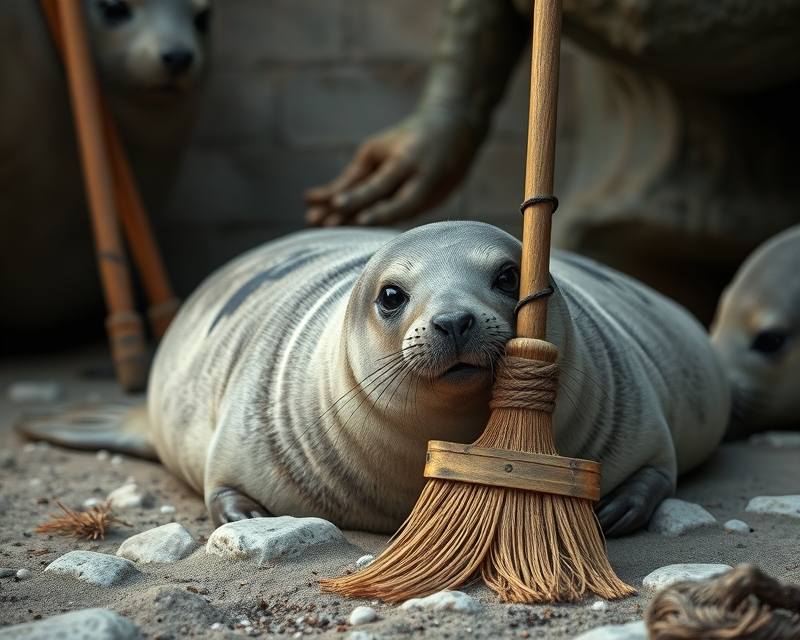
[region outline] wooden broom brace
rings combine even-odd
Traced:
[[[151,305],[148,312],[155,339],[160,339],[177,310],[179,302],[172,291],[132,174],[108,108],[98,86],[92,67],[80,2],[69,0],[40,0],[55,42],[64,60],[77,132],[102,285],[109,312],[106,323],[118,377],[123,388],[128,391],[142,390],[146,386],[147,361],[141,316],[134,310],[131,282],[117,221],[121,220]]]

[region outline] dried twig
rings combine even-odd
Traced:
[[[67,535],[71,537],[82,537],[94,540],[98,538],[104,539],[106,529],[113,524],[131,525],[117,518],[110,510],[110,502],[107,501],[93,507],[87,511],[81,512],[73,511],[56,500],[56,504],[63,510],[66,515],[50,514],[53,520],[37,527],[34,531],[38,533],[57,533]]]

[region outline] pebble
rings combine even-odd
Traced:
[[[94,497],[85,500],[80,504],[84,510],[88,510],[95,506],[100,505],[98,504],[104,503],[102,499]]]
[[[106,500],[110,501],[112,510],[122,510],[147,507],[153,506],[154,500],[153,496],[147,492],[140,490],[139,486],[135,483],[129,483],[114,490],[106,496]]]
[[[13,576],[16,574],[16,570],[11,568],[0,568],[0,578],[5,578]]]
[[[123,542],[116,553],[117,556],[125,558],[141,564],[150,563],[173,563],[187,557],[194,551],[195,541],[191,533],[178,523],[172,523],[154,528],[133,536]]]
[[[361,557],[356,560],[356,566],[357,570],[361,570],[365,568],[375,560],[375,556],[369,554]]]
[[[15,575],[16,579],[20,581],[29,579],[33,576],[30,570],[24,568],[18,570]]]
[[[358,625],[368,623],[374,621],[377,617],[376,611],[370,607],[364,606],[357,606],[351,613],[348,619],[348,623],[352,625]]]
[[[160,508],[160,513],[165,514],[173,514],[176,512],[176,508],[172,505],[162,505]]]
[[[603,612],[607,612],[609,608],[608,602],[604,600],[598,600],[591,605],[591,610],[596,611]]]
[[[120,455],[119,456],[118,454],[111,457],[110,462],[113,465],[120,465],[124,462],[124,458]]]
[[[649,636],[647,629],[643,620],[629,622],[622,625],[608,625],[595,628],[577,637],[573,640],[647,640]]]
[[[46,567],[45,571],[72,577],[79,580],[100,586],[107,587],[119,584],[136,572],[134,563],[130,560],[92,551],[77,550],[69,552],[56,560]]]
[[[742,521],[737,519],[732,519],[727,521],[723,526],[726,532],[733,533],[738,533],[747,534],[751,533],[751,529],[749,525]]]
[[[678,581],[689,580],[701,581],[715,577],[732,569],[731,566],[724,564],[674,564],[659,568],[647,575],[643,580],[643,587],[655,591],[659,591],[668,586]]]
[[[424,598],[417,598],[408,600],[399,607],[402,609],[411,610],[422,609],[430,611],[451,611],[463,613],[476,613],[482,609],[479,603],[472,597],[462,592],[445,590],[431,595]]]
[[[109,609],[93,608],[74,611],[40,620],[20,624],[0,629],[0,640],[51,640],[55,638],[62,640],[133,640],[142,637],[139,628],[130,620]]]
[[[59,383],[54,381],[19,381],[10,384],[7,389],[7,397],[9,401],[16,403],[45,403],[57,401],[61,396],[61,387]]]
[[[647,530],[656,533],[666,536],[680,536],[695,530],[708,527],[715,527],[719,526],[713,515],[697,504],[673,498],[664,499],[656,509],[647,525]]]
[[[100,449],[95,454],[97,459],[101,460],[105,460],[110,459],[111,455],[109,451],[104,449]]]
[[[31,452],[48,450],[51,446],[45,441],[37,441],[26,444],[23,448],[23,451],[29,453]]]
[[[227,523],[216,529],[209,538],[206,547],[207,553],[240,560],[247,559],[256,564],[263,565],[281,557],[294,556],[311,546],[329,542],[344,542],[345,538],[340,530],[330,522],[319,518],[296,518],[289,515],[270,518],[257,518]]]
[[[8,469],[12,468],[16,465],[16,461],[15,457],[11,454],[0,454],[0,468]]]
[[[746,512],[776,515],[785,515],[800,518],[800,495],[788,495],[786,496],[760,496],[751,499],[745,509]]]
[[[755,434],[749,437],[748,443],[757,445],[762,444],[778,448],[783,447],[793,447],[800,446],[800,431],[769,431],[763,433]]]

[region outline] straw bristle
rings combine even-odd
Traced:
[[[126,526],[130,525],[118,519],[110,510],[110,503],[106,502],[94,506],[87,511],[81,512],[73,511],[56,500],[56,504],[64,511],[65,515],[51,514],[52,520],[35,528],[34,533],[58,533],[67,535],[71,537],[81,537],[94,540],[98,538],[104,539],[105,532],[113,524],[122,524]]]
[[[527,603],[578,600],[590,591],[607,600],[634,594],[635,590],[621,581],[615,574],[607,559],[600,530],[589,501],[565,496],[446,480],[434,478],[428,481],[413,511],[389,547],[368,567],[352,575],[321,581],[322,591],[336,592],[348,597],[377,598],[390,602],[425,596],[446,589],[452,589],[479,575],[507,602]],[[484,433],[475,446],[555,454],[550,415],[523,409],[495,409]]]

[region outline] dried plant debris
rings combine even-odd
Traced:
[[[104,539],[106,530],[113,524],[120,524],[126,526],[132,526],[117,518],[110,510],[110,502],[107,501],[92,507],[88,511],[77,512],[70,509],[56,499],[56,503],[66,515],[50,514],[52,520],[37,527],[33,532],[40,533],[57,533],[73,537],[78,537],[95,540],[99,538]]]

